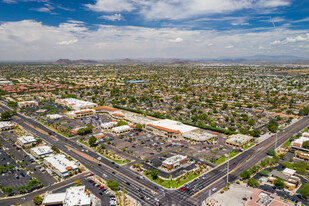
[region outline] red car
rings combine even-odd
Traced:
[[[96,184],[96,187],[100,187],[102,186],[98,184],[97,186]]]
[[[94,174],[89,174],[89,176],[94,176]]]
[[[91,183],[94,183],[93,179],[92,181],[91,179]]]
[[[100,188],[100,190],[104,188],[104,186],[100,186],[99,190]]]
[[[183,187],[179,189],[182,191],[182,192],[186,190],[186,189],[187,188]]]
[[[135,146],[136,146],[136,144],[132,144]]]

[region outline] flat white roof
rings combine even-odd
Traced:
[[[66,195],[65,191],[64,193],[58,193],[50,194],[46,194],[44,198],[42,203],[43,205],[48,204],[56,203],[61,202],[61,204],[64,200]]]
[[[216,137],[217,135],[206,132],[200,133],[192,132],[188,132],[182,135],[185,136],[183,137],[190,139],[192,139],[198,141],[205,141],[212,138]]]
[[[121,132],[130,130],[132,128],[128,125],[122,125],[124,126],[120,126],[112,128],[112,131],[115,132]]]
[[[53,119],[57,119],[62,118],[62,115],[56,114],[50,114],[52,115],[47,115],[48,118]]]
[[[0,122],[0,128],[9,127],[11,127],[15,125],[14,123],[10,122],[9,122],[4,121]]]
[[[92,106],[97,106],[97,104],[95,103],[86,101],[73,98],[69,98],[65,99],[58,99],[55,101],[63,104],[64,104],[68,106],[75,106],[79,107]]]
[[[174,165],[174,164],[183,160],[187,158],[187,157],[178,154],[178,155],[173,156],[169,158],[168,158],[161,163],[163,164],[170,165]]]
[[[229,136],[229,137],[226,141],[226,142],[235,143],[242,143],[252,139],[252,137],[247,135],[240,134],[237,134],[233,135]]]
[[[51,155],[43,159],[46,161],[50,163],[51,164],[62,173],[68,172],[67,167],[72,167],[72,169],[76,169],[78,168],[74,161],[70,161],[64,157],[66,156],[64,155],[59,154],[57,155]]]
[[[290,175],[294,175],[296,172],[297,171],[292,169],[286,168],[281,172],[286,173]]]
[[[194,130],[199,129],[199,128],[192,126],[184,124],[180,122],[168,119],[163,119],[165,120],[154,121],[149,123],[149,124],[154,125],[160,127],[167,128],[165,129],[180,131],[182,133],[184,133],[189,132]]]
[[[112,127],[118,123],[116,122],[109,122],[105,123],[102,123],[101,126],[103,128],[107,128]]]
[[[19,138],[16,139],[19,140],[21,142],[23,143],[21,144],[27,144],[36,142],[36,139],[32,136],[22,136]]]
[[[45,155],[53,153],[53,151],[50,146],[44,145],[45,146],[34,147],[36,148],[31,148],[31,152],[32,151],[38,155],[39,156]]]
[[[292,144],[293,146],[293,143],[297,143],[301,145],[304,143],[302,142],[309,141],[309,137],[303,136],[293,141]]]
[[[66,190],[66,195],[64,201],[65,205],[68,206],[77,206],[90,205],[91,201],[91,199],[90,194],[85,193],[85,186],[80,186],[76,187],[71,187]]]

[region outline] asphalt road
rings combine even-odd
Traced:
[[[108,160],[104,158],[100,161],[100,166],[88,159],[83,157],[67,148],[66,145],[80,151],[81,149],[80,145],[58,134],[53,132],[53,134],[58,140],[40,132],[36,129],[38,128],[46,132],[50,132],[52,131],[32,119],[31,119],[17,113],[12,119],[15,121],[35,136],[41,138],[57,147],[77,160],[84,165],[95,174],[106,180],[111,179],[118,182],[121,188],[125,186],[127,194],[139,201],[143,205],[154,205],[154,198],[158,198],[162,204],[170,206],[175,205],[182,205],[186,206],[201,205],[201,203],[205,198],[204,194],[208,194],[208,191],[214,188],[220,189],[226,186],[226,171],[227,163],[225,163],[212,170],[206,175],[206,179],[201,178],[194,181],[191,185],[197,185],[195,191],[190,194],[187,194],[179,190],[155,189],[156,184],[144,179],[136,179],[136,177],[140,175],[129,169],[113,164]],[[253,147],[237,156],[229,162],[230,173],[229,176],[229,181],[232,182],[237,179],[241,171],[248,169],[267,156],[266,151],[270,148],[274,148],[275,138],[270,138]],[[285,132],[278,133],[278,146],[280,145],[296,133],[302,130],[309,125],[309,118],[307,117],[285,129]],[[95,158],[100,156],[94,152],[90,151],[87,154]],[[147,196],[151,198],[148,200],[142,200],[140,196]],[[7,110],[9,109],[0,104],[0,108]],[[157,192],[157,194],[152,194],[151,190]],[[183,196],[183,199],[178,199],[179,195]],[[142,192],[138,192],[138,188],[142,190]],[[130,186],[125,183],[130,182]]]

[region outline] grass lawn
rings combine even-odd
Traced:
[[[290,146],[291,142],[291,140],[286,141],[283,145],[285,147],[286,147]]]
[[[131,160],[127,159],[124,161],[115,159],[110,157],[105,154],[100,153],[96,148],[92,147],[90,147],[89,143],[87,142],[85,142],[81,140],[79,140],[79,142],[93,149],[95,151],[103,156],[108,159],[112,160],[112,161],[117,163],[120,164],[126,164],[131,162]]]
[[[194,173],[190,173],[187,179],[181,180],[177,185],[177,181],[175,180],[168,180],[158,179],[160,178],[153,180],[151,175],[147,175],[144,173],[145,176],[150,180],[166,188],[170,188],[171,187],[175,188],[181,186],[190,181],[194,179],[199,176],[201,175],[194,175]]]
[[[218,158],[218,159],[213,162],[214,164],[219,165],[227,160],[227,159],[225,155],[222,155],[222,156]],[[240,152],[236,150],[232,150],[229,154],[229,158],[231,158],[240,153]]]
[[[250,143],[249,145],[247,144],[243,146],[242,145],[242,149],[246,150],[254,145],[254,143]]]
[[[309,131],[309,127],[307,127],[304,131],[304,132],[308,132]]]

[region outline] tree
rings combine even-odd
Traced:
[[[14,190],[12,187],[6,187],[5,189],[4,187],[4,192],[8,194],[12,194]]]
[[[6,120],[11,118],[13,114],[12,111],[6,111],[2,113],[1,114],[1,120]]]
[[[266,127],[267,129],[273,133],[275,133],[278,129],[278,122],[273,119],[269,121]]]
[[[143,127],[143,125],[141,124],[136,124],[135,127],[137,129],[142,129]]]
[[[75,183],[74,187],[75,186],[81,186],[82,184],[80,180],[76,180]]]
[[[6,167],[2,166],[0,166],[0,173],[4,173],[2,172],[6,171]]]
[[[251,186],[252,187],[258,187],[259,185],[258,181],[257,181],[253,178],[251,178],[247,180],[247,185]]]
[[[119,183],[114,181],[111,179],[110,178],[107,182],[108,187],[114,191],[116,191],[118,189]]]
[[[105,145],[103,144],[100,145],[101,149],[105,149]]]
[[[33,202],[37,205],[41,205],[43,200],[43,198],[39,195],[37,195],[33,197]]]
[[[151,169],[150,173],[153,179],[157,179],[158,173],[159,172],[155,169]]]
[[[121,120],[117,123],[117,127],[118,126],[128,125],[127,124],[125,121]]]
[[[309,149],[309,141],[304,141],[303,143],[303,147],[306,149]]]
[[[268,149],[267,152],[267,154],[271,156],[275,156],[276,154],[275,150],[271,149]]]
[[[285,187],[285,183],[284,182],[281,178],[277,177],[274,181],[274,185],[279,187],[284,188]]]
[[[91,135],[88,142],[91,147],[95,146],[97,140],[95,136],[92,135],[92,137]]]
[[[13,165],[8,165],[8,169],[12,170],[12,169],[16,167]]]
[[[306,183],[303,187],[299,189],[299,193],[304,197],[307,198],[309,198],[309,183]]]
[[[26,187],[24,186],[20,186],[17,188],[17,192],[18,190],[21,194],[22,193],[25,191]]]
[[[268,176],[270,172],[267,170],[261,170],[259,173],[264,176]]]
[[[51,148],[54,152],[55,153],[57,154],[61,152],[60,151],[57,147],[53,145]]]
[[[251,174],[252,173],[246,170],[240,173],[240,177],[243,179],[247,179],[250,178]]]

